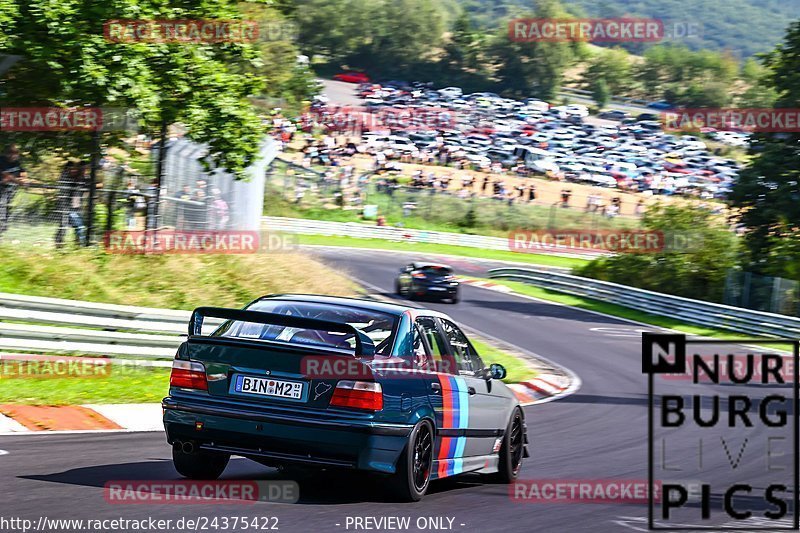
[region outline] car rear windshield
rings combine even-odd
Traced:
[[[399,317],[377,311],[331,304],[270,299],[256,302],[246,309],[249,310],[322,320],[348,324],[362,331],[373,340],[378,355],[388,355],[391,351]],[[355,349],[355,336],[351,334],[239,321],[228,321],[217,329],[211,336],[278,341],[294,344],[319,346],[346,349]]]
[[[423,273],[431,275],[442,276],[452,275],[452,269],[448,267],[440,266],[426,266],[420,269]]]

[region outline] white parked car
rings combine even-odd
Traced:
[[[546,102],[538,100],[529,100],[525,105],[523,109],[530,110],[542,113],[547,112],[551,105]]]
[[[438,93],[444,97],[453,99],[460,98],[463,94],[462,89],[457,87],[447,87],[439,90],[438,89]]]
[[[567,115],[576,116],[584,118],[589,116],[589,111],[587,107],[583,105],[574,104],[572,105],[564,106],[564,109]]]
[[[542,159],[529,163],[527,166],[531,169],[537,172],[544,173],[551,172],[556,173],[560,171],[559,166],[551,159]]]

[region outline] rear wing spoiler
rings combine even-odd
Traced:
[[[256,311],[211,307],[199,307],[193,311],[189,322],[188,333],[190,337],[202,336],[202,327],[205,317],[213,318],[305,329],[352,334],[356,342],[355,355],[359,357],[372,357],[375,353],[374,341],[362,331],[348,324],[316,319]]]

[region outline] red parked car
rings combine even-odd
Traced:
[[[343,72],[336,74],[333,78],[334,80],[346,82],[351,83],[369,83],[370,81],[369,77],[365,73],[357,72]]]

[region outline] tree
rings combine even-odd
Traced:
[[[413,76],[418,65],[430,63],[443,44],[443,16],[435,0],[375,0],[369,6],[369,21],[361,31],[367,35],[365,41],[353,57],[353,61],[378,75],[393,76]]]
[[[444,49],[445,53],[442,63],[452,70],[458,72],[462,72],[468,69],[475,69],[479,68],[479,54],[478,50],[479,42],[479,38],[474,29],[468,15],[463,10],[454,23],[451,31],[451,35],[449,41],[445,45]]]
[[[738,62],[729,55],[707,50],[702,50],[694,52],[683,46],[667,45],[652,46],[644,54],[644,64],[639,70],[638,81],[642,84],[645,93],[648,97],[659,98],[669,95],[677,95],[678,100],[685,94],[684,100],[709,105],[730,99],[726,96],[729,92],[739,69]],[[673,101],[672,97],[665,99]]]
[[[719,217],[706,210],[694,207],[671,205],[656,205],[648,209],[643,218],[644,229],[664,234],[666,243],[674,243],[681,246],[668,246],[656,253],[620,254],[595,260],[580,270],[579,274],[595,278],[675,295],[718,302],[722,301],[727,272],[737,264],[739,246],[735,235]],[[685,248],[682,243],[689,243]]]
[[[589,60],[589,64],[583,76],[583,85],[593,91],[594,85],[602,79],[605,83],[611,95],[623,95],[628,93],[633,86],[632,65],[632,58],[624,49],[614,48],[609,50],[601,49]]]
[[[1,0],[0,16],[13,16],[12,23],[4,27],[5,51],[25,57],[3,82],[4,105],[32,106],[117,107],[136,109],[141,113],[143,127],[149,131],[164,131],[164,125],[182,121],[195,141],[209,144],[212,158],[218,166],[240,173],[256,155],[261,134],[260,124],[246,99],[258,86],[257,76],[237,71],[241,65],[257,60],[251,45],[235,43],[217,44],[124,43],[113,42],[104,36],[104,23],[115,19],[159,19],[242,18],[235,2],[227,0],[154,1],[136,0],[111,0],[103,2],[88,0],[67,0],[55,3],[45,0]],[[49,143],[75,155],[99,150],[98,140],[89,135],[77,133],[69,135],[36,134],[26,136],[38,143]],[[113,142],[114,135],[103,133],[101,142]]]
[[[757,271],[770,271],[770,257],[775,256],[772,252],[783,237],[795,235],[800,222],[800,132],[795,131],[787,133],[762,133],[754,135],[750,147],[751,160],[747,168],[742,172],[731,193],[732,204],[741,211],[741,220],[748,230],[746,240],[749,252],[750,267]],[[800,20],[791,25],[782,44],[765,57],[765,65],[769,71],[766,81],[777,94],[775,108],[800,108]],[[787,270],[784,275],[796,275],[796,271]],[[792,261],[800,261],[800,255],[794,255]],[[771,274],[781,275],[772,269]],[[789,253],[785,249],[782,254]]]
[[[691,83],[686,89],[677,91],[674,97],[669,100],[679,105],[688,108],[722,108],[728,106],[731,100],[730,89],[728,85],[724,83],[712,82],[704,83]]]
[[[608,103],[610,96],[610,91],[605,79],[601,77],[596,80],[592,85],[592,97],[595,101],[600,109],[604,108]]]
[[[501,86],[508,89],[510,93],[519,96],[532,96],[548,101],[555,100],[563,81],[564,71],[572,62],[581,43],[547,42],[513,42],[508,33],[508,24],[504,23],[491,46],[490,52],[496,65],[496,77]],[[537,4],[537,9],[531,18],[545,19],[550,18],[568,18],[568,14],[556,0],[540,0]]]

